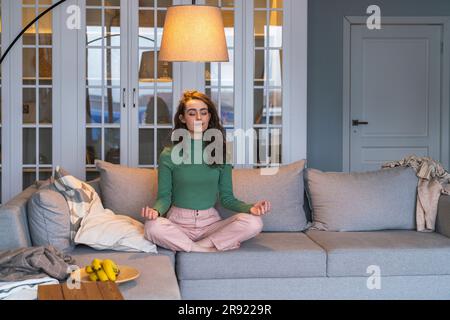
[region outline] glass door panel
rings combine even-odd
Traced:
[[[48,12],[28,29],[23,36],[22,61],[23,70],[22,75],[22,131],[23,140],[22,157],[22,185],[23,190],[38,180],[45,180],[51,176],[53,163],[53,141],[52,137],[53,127],[53,108],[52,103],[53,81],[52,55],[53,51],[53,33],[52,12]],[[24,27],[32,20],[51,5],[51,1],[33,0],[23,0],[22,5],[22,23]]]
[[[86,22],[85,39],[86,63],[86,179],[91,180],[97,177],[98,173],[95,167],[95,160],[98,159],[117,164],[121,164],[121,136],[123,111],[122,107],[125,97],[121,84],[122,78],[127,76],[121,73],[123,54],[121,47],[126,39],[121,23],[123,23],[122,15],[126,15],[126,9],[120,0],[86,0]]]
[[[137,139],[138,167],[155,167],[163,147],[170,144],[170,136],[173,120],[173,72],[172,63],[158,61],[158,57],[167,7],[172,5],[172,1],[165,1],[161,0],[149,1],[140,0],[137,9],[138,21],[137,40],[137,53],[133,53],[133,57],[137,57],[137,79],[132,79],[133,83],[137,83],[137,96],[138,114],[136,118],[138,130]]]

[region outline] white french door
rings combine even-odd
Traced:
[[[306,157],[306,48],[307,0],[197,0],[198,4],[217,5],[222,9],[228,48],[231,60],[225,63],[164,63],[157,61],[164,20],[168,7],[179,4],[191,4],[191,0],[68,0],[49,12],[20,38],[1,65],[0,100],[1,104],[0,123],[1,155],[0,169],[1,185],[1,201],[5,203],[36,180],[47,178],[58,164],[80,179],[93,179],[98,175],[93,161],[100,159],[134,167],[155,167],[162,147],[168,142],[173,124],[173,117],[183,90],[196,89],[207,93],[215,102],[227,131],[257,129],[263,142],[262,152],[253,157],[248,140],[243,144],[233,143],[235,162],[237,151],[245,153],[249,166],[262,166],[272,152],[266,144],[277,130],[282,131],[282,150],[274,160],[287,163]],[[11,1],[1,0],[1,47],[3,51],[33,18],[59,0],[29,0]],[[80,27],[69,28],[75,9],[80,8]]]
[[[90,180],[96,176],[95,159],[101,159],[113,163],[126,163],[127,151],[127,128],[129,112],[127,99],[129,90],[128,85],[127,54],[128,9],[129,1],[123,0],[100,0],[96,1],[86,0],[85,13],[86,21],[85,35],[86,87],[85,112],[86,140],[86,178]]]
[[[85,114],[86,124],[86,179],[90,180],[98,176],[94,163],[97,158],[113,163],[132,166],[153,167],[157,166],[157,158],[164,145],[169,144],[172,125],[174,93],[173,86],[174,71],[171,63],[158,62],[158,55],[166,11],[173,1],[163,0],[150,1],[138,0],[103,0],[93,1],[87,0],[85,8],[86,16],[86,110]]]

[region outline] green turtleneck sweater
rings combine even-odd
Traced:
[[[241,212],[248,213],[253,204],[248,204],[235,198],[233,193],[232,182],[232,166],[228,164],[211,168],[202,158],[198,160],[194,156],[194,145],[197,151],[205,146],[204,140],[201,147],[198,140],[192,140],[191,155],[191,163],[173,164],[171,157],[172,147],[167,147],[161,152],[159,160],[158,177],[158,192],[156,201],[153,208],[159,212],[160,216],[164,216],[172,205],[177,207],[190,209],[203,210],[213,207],[219,198],[221,205],[226,208],[236,212]]]

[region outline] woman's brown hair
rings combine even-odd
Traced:
[[[226,161],[226,133],[219,116],[217,110],[217,108],[212,100],[205,94],[198,91],[185,91],[180,101],[175,115],[174,116],[174,128],[172,132],[178,129],[187,129],[187,125],[180,120],[180,115],[184,115],[185,110],[187,102],[191,100],[199,100],[203,102],[207,105],[210,118],[207,129],[215,129],[219,130],[222,134],[223,148],[223,163],[227,162]],[[179,144],[183,140],[179,141],[172,141],[173,146]],[[222,164],[218,164],[214,161],[210,166],[215,167]],[[206,141],[206,146],[214,142],[215,137],[212,141]],[[211,156],[215,156],[215,151],[214,149]]]

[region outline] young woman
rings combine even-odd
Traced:
[[[209,252],[229,250],[239,248],[240,243],[253,237],[261,232],[263,225],[261,216],[270,211],[271,203],[266,200],[259,201],[254,204],[248,204],[235,198],[233,193],[232,182],[232,167],[225,160],[206,164],[202,156],[201,163],[196,162],[176,164],[172,161],[171,153],[174,146],[164,148],[160,155],[158,174],[158,192],[157,199],[153,207],[142,208],[142,216],[148,219],[145,224],[145,235],[147,239],[160,246],[174,251],[199,252]],[[180,102],[174,120],[176,129],[187,129],[191,137],[191,151],[194,150],[195,141],[201,144],[201,151],[211,142],[207,142],[197,136],[200,130],[200,137],[207,129],[216,129],[221,132],[223,139],[223,153],[225,157],[225,131],[221,124],[215,105],[206,95],[197,91],[186,91]],[[228,218],[222,220],[214,206],[218,195],[222,206],[238,213]]]

